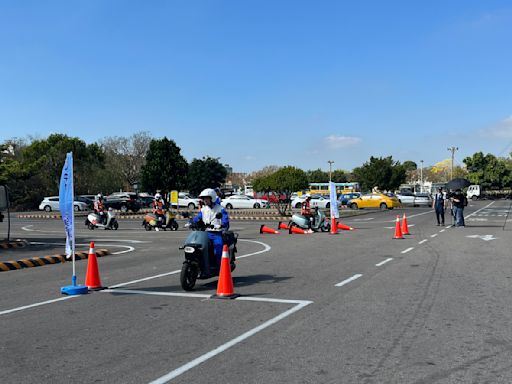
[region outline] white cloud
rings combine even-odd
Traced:
[[[488,128],[483,130],[482,133],[484,136],[494,138],[499,138],[512,139],[512,116],[510,116]]]
[[[361,142],[361,138],[356,137],[344,136],[331,135],[324,138],[324,141],[328,148],[333,149],[335,149],[344,148],[356,145]]]

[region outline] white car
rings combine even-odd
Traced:
[[[310,204],[311,208],[318,207],[322,209],[329,209],[330,207],[330,198],[322,196],[323,195],[312,195],[311,198]],[[302,203],[305,199],[305,196],[300,196],[292,200],[291,205],[292,207],[297,208],[301,208]],[[337,201],[338,208],[340,207],[341,203]]]
[[[181,191],[178,195],[178,206],[181,207],[186,207],[189,209],[195,209],[199,207],[199,203],[200,199],[191,197],[191,196],[186,193],[182,192]]]
[[[54,211],[52,210],[58,211],[60,210],[59,203],[59,196],[51,196],[49,197],[44,197],[43,201],[41,202],[39,206],[39,210],[43,210],[47,212],[49,212]],[[74,201],[73,206],[75,211],[85,211],[89,209],[88,204],[80,201]]]
[[[269,205],[268,201],[262,199],[258,199],[245,195],[234,195],[227,197],[221,201],[221,205],[227,209],[240,208],[267,208]]]

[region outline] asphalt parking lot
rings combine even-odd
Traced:
[[[90,231],[77,224],[77,244],[86,250],[91,240],[100,248],[108,248],[112,254],[98,259],[102,283],[110,289],[76,297],[61,296],[60,287],[71,284],[71,262],[0,273],[0,297],[2,383],[191,383],[484,383],[511,383],[512,379],[510,323],[512,319],[512,273],[510,269],[512,220],[510,201],[473,201],[466,210],[466,228],[455,228],[435,226],[434,212],[426,208],[385,211],[367,211],[364,215],[343,219],[356,230],[332,234],[291,235],[282,230],[279,235],[259,234],[262,222],[277,229],[277,221],[233,221],[231,227],[240,234],[237,268],[232,275],[236,292],[243,296],[235,300],[213,300],[208,297],[216,291],[217,278],[199,282],[193,293],[183,292],[178,279],[184,254],[178,249],[188,234],[181,220],[178,232],[145,232],[137,219],[121,221],[119,231]],[[40,254],[62,250],[63,236],[62,224],[59,220],[14,219],[13,237],[27,239]],[[407,213],[411,234],[402,240],[392,240],[395,216]],[[79,284],[84,282],[87,260],[75,262]],[[3,258],[28,249],[1,250]]]

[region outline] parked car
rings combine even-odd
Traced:
[[[178,207],[186,207],[189,209],[195,209],[199,207],[199,203],[200,199],[192,197],[187,193],[183,192],[179,192],[178,197]]]
[[[349,193],[341,194],[338,200],[342,206],[347,206],[349,200],[357,198],[361,196],[361,193],[359,192],[353,192]]]
[[[414,205],[415,196],[413,192],[405,192],[405,191],[398,194],[396,196],[401,204],[404,205]]]
[[[75,201],[83,202],[83,203],[87,204],[87,207],[89,210],[93,208],[94,202],[94,196],[92,195],[79,195],[80,196],[75,196]],[[91,196],[93,197],[91,198],[90,196]]]
[[[39,206],[39,210],[43,210],[47,212],[55,211],[59,211],[60,210],[59,203],[59,196],[52,196],[48,197],[44,197],[42,201]],[[88,204],[81,201],[74,200],[73,207],[75,211],[83,211],[88,210]]]
[[[417,206],[422,206],[431,207],[432,205],[432,198],[430,194],[428,193],[416,193],[415,196],[414,205]]]
[[[221,203],[222,206],[228,209],[239,208],[269,208],[269,202],[265,200],[261,199],[257,199],[246,195],[232,195],[222,200]]]
[[[119,210],[122,212],[126,212],[130,210],[133,212],[138,212],[141,207],[140,201],[139,201],[136,193],[132,192],[117,192],[112,194],[105,197],[104,202],[105,208],[110,208]]]
[[[387,196],[386,194],[378,193],[371,193],[362,195],[358,198],[353,199],[349,200],[348,205],[351,209],[374,208],[380,208],[381,210],[388,209],[392,209],[400,206],[400,203],[397,197],[391,196]]]
[[[148,208],[152,207],[152,204],[154,200],[154,196],[149,195],[145,195],[143,196],[139,195],[139,201],[142,209],[143,208]]]
[[[318,207],[322,209],[329,209],[330,207],[330,199],[327,197],[320,195],[312,195],[310,204],[312,208],[317,207]],[[302,204],[302,203],[305,199],[305,195],[292,199],[291,206],[295,208],[300,208]],[[338,208],[341,204],[338,200],[337,202]]]

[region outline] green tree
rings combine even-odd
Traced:
[[[478,152],[469,157],[466,157],[463,161],[466,165],[468,173],[467,178],[474,184],[479,184],[485,188],[499,188],[510,187],[512,180],[512,174],[510,168],[507,164],[506,160],[498,158],[491,154],[484,155],[482,152]]]
[[[309,183],[324,183],[329,181],[329,176],[328,172],[322,171],[321,169],[317,169],[315,170],[310,170],[306,172],[307,177]]]
[[[280,169],[272,174],[255,179],[253,183],[253,189],[257,192],[264,193],[268,198],[272,193],[285,199],[277,199],[277,201],[271,203],[278,211],[282,215],[286,215],[290,207],[291,195],[294,192],[308,188],[309,183],[307,175],[303,170],[291,166],[287,166]]]
[[[343,170],[337,169],[332,172],[332,181],[336,183],[343,183],[348,182],[349,178],[350,178],[350,174]]]
[[[406,172],[403,166],[399,162],[393,161],[392,156],[383,158],[381,157],[377,158],[372,156],[369,161],[363,164],[363,166],[357,167],[352,171],[355,178],[360,184],[363,191],[372,189],[376,187],[381,190],[395,190],[406,180]]]
[[[167,192],[173,190],[180,190],[186,188],[187,184],[187,180],[188,164],[186,160],[181,154],[181,150],[174,141],[165,137],[162,139],[155,139],[150,142],[145,164],[141,168],[141,182],[143,190],[153,193],[157,191]]]
[[[188,180],[188,187],[191,194],[198,195],[203,190],[207,188],[212,188],[219,187],[225,183],[227,172],[226,168],[219,161],[219,159],[207,156],[200,159],[193,159],[189,167]]]
[[[417,170],[417,165],[414,161],[406,160],[408,161],[404,161],[404,163],[402,165],[406,172],[409,171],[413,170]]]

